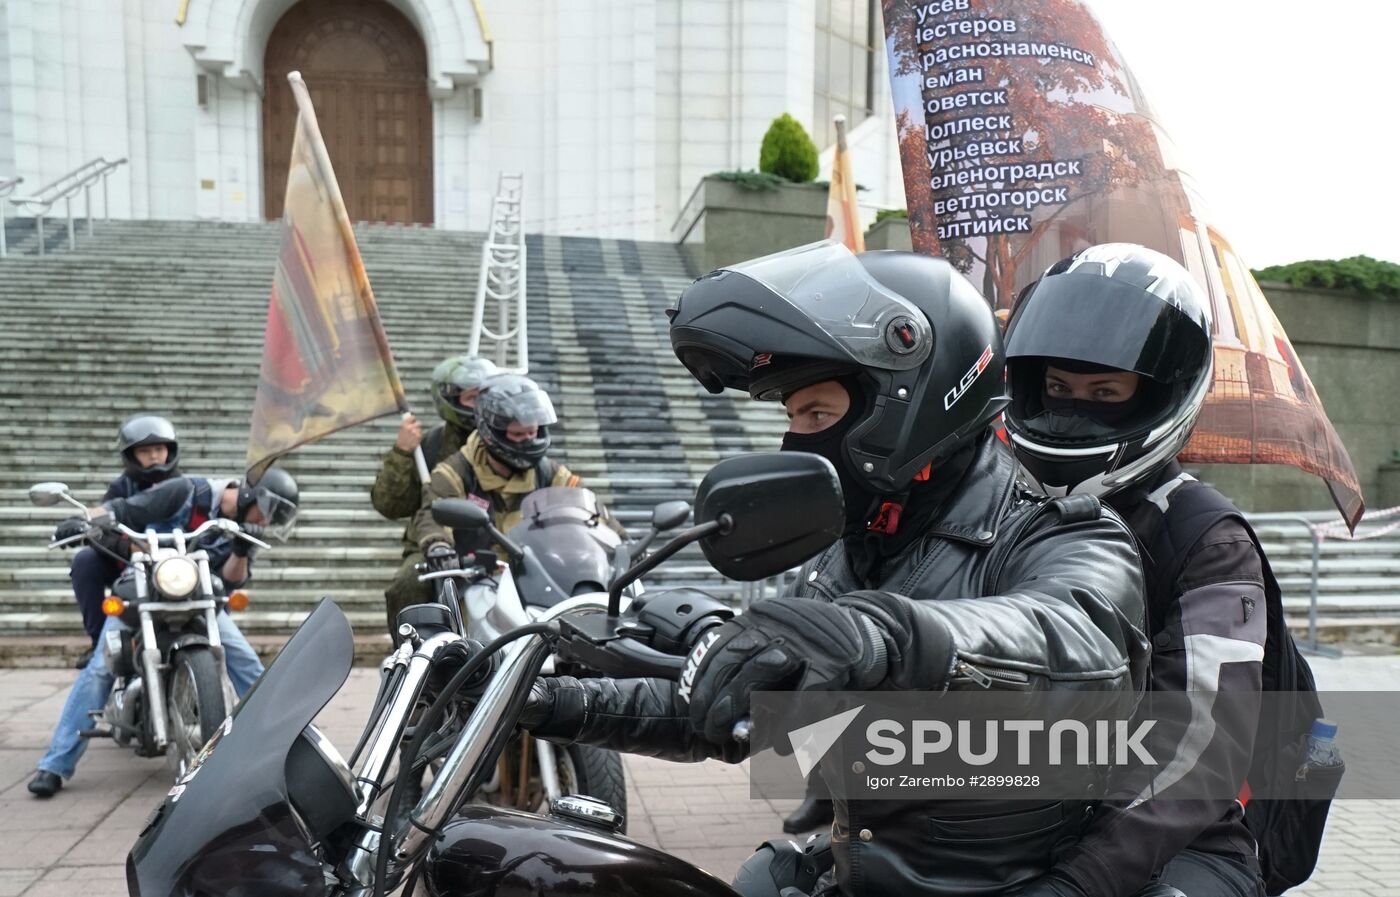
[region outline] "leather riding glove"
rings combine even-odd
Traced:
[[[680,702],[688,704],[691,725],[698,734],[715,744],[729,739],[736,723],[750,716],[750,702],[753,691],[804,690],[830,691],[872,689],[886,676],[886,636],[875,619],[859,610],[809,598],[773,598],[757,602],[745,613],[705,634],[690,653],[677,691]]]
[[[57,524],[54,531],[53,540],[59,541],[79,535],[87,531],[89,524],[84,518],[75,516],[64,519]]]

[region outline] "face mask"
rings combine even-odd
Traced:
[[[853,404],[844,416],[835,424],[820,432],[809,434],[785,433],[781,445],[781,451],[798,451],[819,455],[831,462],[837,473],[844,501],[847,530],[862,529],[867,521],[878,494],[869,487],[863,479],[856,476],[843,456],[842,445],[845,436],[860,416],[861,408],[857,406],[853,394]]]
[[[1116,428],[1136,413],[1141,405],[1141,392],[1122,402],[1108,402],[1074,399],[1067,399],[1046,394],[1042,396],[1042,404],[1047,412],[1057,415],[1086,418],[1107,428]]]

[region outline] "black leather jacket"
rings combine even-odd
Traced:
[[[926,533],[883,563],[878,582],[862,582],[849,568],[846,543],[837,543],[807,566],[796,594],[821,601],[872,588],[909,597],[903,623],[910,627],[906,654],[892,665],[891,687],[907,687],[899,679],[917,679],[919,688],[966,688],[990,676],[996,687],[1142,689],[1147,668],[1148,642],[1143,633],[1143,577],[1132,535],[1109,509],[1071,522],[1016,487],[1014,459],[999,441],[990,436],[979,445],[960,485],[927,524]],[[839,891],[848,895],[986,895],[1007,893],[1046,872],[1077,837],[1089,810],[1084,802],[953,802],[837,801],[833,843]],[[621,751],[682,760],[720,757],[736,763],[744,752],[739,744],[712,745],[696,736],[669,680],[573,680],[556,692],[556,709],[545,737],[573,739]],[[920,669],[919,645],[951,633],[955,658],[951,669]]]

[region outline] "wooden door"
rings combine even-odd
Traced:
[[[300,70],[312,97],[321,129],[351,220],[431,224],[433,220],[432,113],[428,95],[426,50],[420,35],[402,14],[382,0],[304,0],[290,9],[274,28],[266,49],[263,124],[264,207],[268,219],[281,218],[297,108],[285,75]]]

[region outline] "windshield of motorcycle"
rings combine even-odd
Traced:
[[[612,558],[621,541],[620,537],[601,520],[599,503],[592,491],[579,487],[551,487],[530,493],[522,503],[523,520],[507,534],[517,544],[529,549],[529,558],[515,577],[516,586],[526,606],[548,607],[574,595],[605,590],[610,579]]]
[[[536,490],[525,497],[521,506],[522,519],[528,524],[542,526],[560,522],[576,522],[587,523],[596,519],[600,513],[600,504],[595,494],[590,489],[580,487],[555,486]]]
[[[313,897],[327,893],[324,872],[304,827],[293,811],[288,796],[285,766],[292,743],[343,685],[351,669],[353,642],[348,621],[337,606],[326,599],[311,613],[263,675],[146,822],[127,860],[128,888],[133,897],[191,897],[214,894],[268,897]]]

